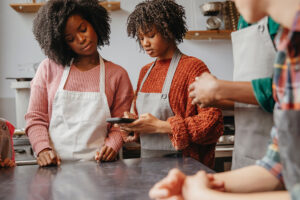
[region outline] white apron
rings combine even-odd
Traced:
[[[174,54],[171,61],[163,87],[162,93],[145,93],[138,91],[136,103],[137,110],[139,115],[149,113],[161,120],[166,120],[170,117],[175,116],[170,106],[169,99],[169,93],[172,81],[179,62],[181,57],[181,53],[178,49]],[[169,154],[175,153],[177,152],[173,146],[171,142],[168,134],[153,133],[153,134],[140,134],[141,146],[141,157],[158,157],[165,156]],[[140,90],[142,89],[143,85],[151,71],[155,65],[155,61],[154,63],[149,69],[141,83]]]
[[[271,77],[273,73],[273,66],[276,54],[276,51],[268,31],[268,18],[266,17],[256,24],[244,29],[232,33],[232,38],[234,62],[234,81],[250,81],[254,79],[266,77]],[[232,164],[232,169],[235,169],[254,164],[257,159],[261,159],[264,155],[266,151],[270,137],[270,133],[273,123],[272,114],[264,111],[258,106],[240,103],[235,103],[235,109],[234,113],[235,123],[235,140]]]
[[[107,127],[106,118],[110,118],[110,112],[105,92],[105,65],[103,60],[100,56],[100,92],[88,92],[66,91],[64,88],[70,70],[70,66],[65,67],[61,80],[61,81],[55,96],[52,107],[52,115],[49,129],[50,137],[56,151],[62,160],[90,160],[94,158],[95,153],[104,143],[107,133]]]

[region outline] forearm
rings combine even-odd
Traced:
[[[228,100],[222,100],[215,102],[213,106],[214,107],[216,107],[222,110],[233,110],[234,108],[234,101]]]
[[[222,114],[220,110],[216,108],[198,108],[198,114],[190,116],[185,118],[180,115],[176,115],[168,119],[169,124],[170,122],[172,132],[171,134],[171,140],[174,147],[178,149],[184,149],[188,147],[191,143],[202,144],[212,144],[216,143],[218,139],[223,132],[223,119]],[[191,108],[186,108],[189,109]]]
[[[215,178],[218,180],[224,181],[225,185],[225,191],[228,192],[241,193],[258,192],[271,191],[275,190],[282,189],[283,187],[281,183],[277,178],[264,168],[259,166],[254,165],[252,166],[251,166],[228,172],[221,173],[215,174]]]
[[[217,101],[228,100],[235,101],[243,103],[259,105],[255,97],[252,86],[251,82],[235,82],[222,80],[218,80],[218,86],[216,94],[216,97]]]
[[[206,199],[217,200],[242,200],[240,199],[247,200],[290,200],[290,196],[288,192],[286,191],[276,191],[257,193],[243,194],[225,193],[213,191],[208,194],[208,198]]]
[[[171,128],[171,124],[167,121],[165,121],[159,120],[157,123],[156,128],[157,126],[157,133],[167,134],[171,134],[172,132]]]
[[[114,149],[114,151],[119,152],[119,151],[121,148],[123,144],[123,140],[121,134],[120,129],[115,127],[111,127],[109,130],[109,132],[107,138],[105,140],[105,145],[110,147]]]
[[[36,155],[38,155],[42,150],[47,149],[52,149],[50,142],[48,130],[45,126],[41,125],[36,125],[28,128],[26,131],[27,134],[30,142]]]

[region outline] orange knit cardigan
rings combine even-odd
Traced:
[[[175,148],[183,151],[184,156],[189,156],[212,168],[214,167],[215,148],[217,140],[223,133],[223,118],[220,110],[216,108],[201,108],[198,106],[192,105],[192,101],[189,97],[188,88],[190,84],[194,82],[196,77],[201,75],[204,72],[209,72],[209,71],[205,64],[200,60],[194,57],[183,55],[175,72],[172,82],[169,95],[170,105],[175,116],[169,118],[168,121],[171,125],[172,132],[169,136],[172,143]],[[161,93],[165,79],[171,60],[172,59],[166,59],[168,60],[157,61],[154,67],[142,87],[141,92],[150,93]],[[139,91],[140,85],[146,73],[153,63],[149,63],[141,69],[137,87],[137,91]],[[135,99],[134,101],[134,106],[136,113],[141,114],[137,112]]]

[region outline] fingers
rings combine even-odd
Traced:
[[[136,115],[133,113],[128,112],[124,112],[124,117],[127,118],[132,118],[137,119],[138,118],[137,115]]]
[[[181,189],[185,179],[185,175],[180,171],[177,169],[173,169],[171,170],[170,170],[167,176],[168,177],[166,177],[154,185],[150,191],[149,190],[149,195],[151,198],[162,199],[167,199],[172,198],[170,199],[177,197],[181,197]]]
[[[96,160],[105,161],[110,161],[114,160],[117,154],[117,152],[113,150],[113,148],[107,146],[103,146],[105,147],[101,147],[103,148],[101,149],[99,157],[95,157]]]
[[[39,165],[43,167],[44,166],[46,166],[51,163],[47,163],[47,159],[45,157],[48,155],[42,155],[38,157],[37,160]]]
[[[195,177],[202,178],[207,178],[207,173],[204,171],[200,171],[196,173],[195,176]]]
[[[112,148],[112,151],[110,153],[107,157],[106,161],[111,161],[115,160],[115,158],[117,154],[117,152],[115,152]]]
[[[106,151],[108,147],[107,146],[103,146],[101,149],[99,156],[99,160],[101,161],[104,160],[104,156],[106,153]]]
[[[37,161],[39,165],[43,167],[46,166],[54,164],[56,165],[60,165],[60,159],[57,155],[53,150],[42,150],[44,151],[40,152],[37,158]]]
[[[56,153],[56,161],[57,165],[61,165],[61,160],[60,155],[59,157]]]
[[[188,90],[190,92],[195,90],[195,84],[193,83],[189,85]]]
[[[214,175],[212,174],[207,174],[207,177],[210,182],[210,185],[211,189],[217,190],[221,192],[224,192],[225,190],[225,185],[224,181],[219,180],[215,180]]]
[[[124,139],[123,140],[125,143],[134,142],[138,141],[139,137],[139,133],[136,132],[135,131],[133,136],[131,136],[127,134],[127,136],[122,138]]]
[[[133,132],[137,131],[139,127],[143,122],[142,118],[138,119],[135,121],[131,123],[125,124],[119,124],[121,130],[129,133],[132,132]]]
[[[149,194],[148,194],[150,198],[155,199],[163,199],[169,197],[169,195],[170,195],[168,190],[167,189],[163,189],[155,188],[154,187],[150,189]]]

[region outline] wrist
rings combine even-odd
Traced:
[[[170,134],[172,132],[171,129],[171,124],[167,121],[165,121],[159,120],[157,126],[157,131],[155,132],[165,134]]]
[[[220,80],[216,80],[214,93],[214,97],[216,101],[220,101],[226,99],[226,95],[227,91],[225,90],[224,86],[226,83],[224,81]]]

